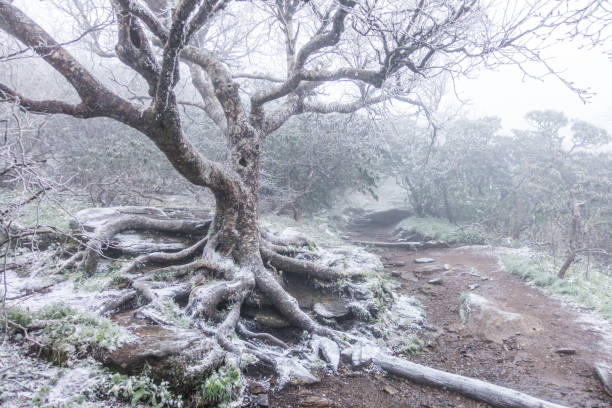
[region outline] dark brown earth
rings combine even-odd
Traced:
[[[577,322],[581,311],[558,300],[548,297],[522,280],[500,269],[494,248],[472,247],[421,251],[416,254],[401,250],[385,249],[375,250],[384,262],[386,270],[401,287],[400,292],[418,298],[425,307],[428,323],[439,330],[420,334],[428,344],[421,353],[412,357],[412,361],[454,373],[477,378],[524,392],[536,397],[572,407],[612,407],[612,398],[605,393],[601,384],[594,376],[593,363],[612,359],[603,348],[604,339],[593,326]],[[287,387],[270,395],[271,407],[409,407],[487,407],[487,404],[477,402],[454,393],[414,384],[406,380],[381,373],[354,372],[348,367],[342,365],[337,375],[325,376],[319,384]],[[473,284],[479,285],[473,292],[502,305],[504,310],[521,314],[533,323],[529,330],[512,335],[500,344],[489,342],[471,335],[460,322],[458,311],[460,295],[469,291]],[[436,258],[436,265],[449,264],[450,270],[436,272],[425,277],[418,277],[413,274],[415,256]],[[555,352],[560,348],[575,349],[576,354],[566,355]],[[441,278],[442,285],[427,284],[428,279]]]

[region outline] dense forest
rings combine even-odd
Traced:
[[[569,42],[609,53],[610,5],[604,1],[485,2],[477,0],[399,1],[51,0],[39,3],[0,0],[0,269],[2,273],[2,345],[0,349],[0,402],[3,406],[304,407],[385,406],[605,407],[612,402],[612,199],[611,137],[606,127],[555,109],[526,111],[521,126],[505,127],[503,115],[480,117],[444,105],[456,82],[485,70],[511,66],[533,79],[554,78],[558,85],[586,103],[589,93],[544,56],[551,43]]]

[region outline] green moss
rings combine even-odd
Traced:
[[[217,407],[229,407],[233,401],[239,397],[242,389],[242,383],[239,370],[231,364],[227,364],[206,378],[201,387],[201,395],[202,399],[206,404]]]
[[[151,279],[154,281],[169,281],[173,279],[174,278],[174,274],[170,271],[162,272],[164,271],[159,271],[154,274]]]
[[[551,293],[556,294],[567,300],[595,311],[606,319],[612,321],[612,281],[612,277],[591,266],[590,279],[585,278],[584,265],[574,264],[568,271],[564,279],[557,278],[557,272],[559,267],[551,256],[541,253],[532,253],[527,255],[513,254],[502,254],[500,258],[503,265],[510,273],[514,274]]]
[[[484,232],[475,226],[465,226],[461,227],[442,219],[431,217],[422,217],[412,216],[402,221],[398,227],[415,234],[426,239],[442,241],[451,244],[481,244],[485,243]]]
[[[424,341],[414,334],[408,334],[404,339],[401,345],[398,347],[397,352],[400,354],[406,354],[415,355],[419,353],[423,348],[425,344]]]
[[[46,398],[49,393],[51,388],[48,384],[45,384],[37,391],[33,398],[33,402],[35,406],[39,407],[43,406],[44,403]]]
[[[52,362],[62,365],[75,358],[84,357],[89,351],[104,350],[112,350],[118,347],[123,341],[123,330],[110,320],[87,313],[78,312],[70,307],[59,302],[45,307],[35,313],[30,313],[17,309],[11,309],[10,314],[10,319],[25,326],[35,320],[43,320],[49,322],[37,339],[47,346]]]
[[[18,308],[14,307],[8,307],[6,310],[7,318],[13,322],[25,327],[31,323],[33,319],[31,314]]]
[[[165,407],[174,408],[179,408],[183,406],[181,396],[176,396],[169,390],[167,382],[163,381],[157,385],[148,375],[130,376],[118,374],[113,374],[110,380],[110,386],[107,392],[119,399],[125,401],[134,406],[139,406],[142,404],[148,404],[156,408],[161,408]]]
[[[185,317],[180,308],[173,300],[167,300],[161,304],[161,311],[166,319],[170,322],[179,327],[185,328],[189,328],[189,320]]]

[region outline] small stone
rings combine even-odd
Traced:
[[[383,387],[383,390],[391,395],[395,395],[399,393],[399,390],[389,385],[387,385]]]
[[[268,391],[267,390],[265,386],[255,381],[249,381],[248,383],[248,387],[249,393],[254,394],[264,394]]]
[[[321,317],[329,319],[343,317],[349,314],[350,310],[347,306],[341,303],[332,304],[330,303],[325,304],[323,303],[315,303],[313,306],[313,311]]]
[[[444,270],[447,271],[451,269],[450,265],[448,264],[444,264],[443,267]]]
[[[438,278],[436,278],[428,281],[428,284],[435,285],[442,285],[443,283],[442,279]]]
[[[402,275],[401,271],[396,270],[392,270],[391,272],[391,276],[396,277],[398,277]]]
[[[269,405],[269,397],[267,393],[265,394],[258,394],[254,396],[252,400],[254,405],[262,407],[268,407]]]
[[[325,398],[317,396],[308,396],[301,402],[300,406],[302,407],[319,408],[323,408],[330,407],[334,404],[329,400]]]
[[[435,259],[431,258],[427,258],[425,257],[423,258],[418,258],[414,259],[414,263],[421,264],[427,263],[431,263],[435,262]]]
[[[395,267],[401,267],[406,266],[406,263],[404,262],[387,262],[389,263],[384,263],[384,266]]]
[[[411,272],[405,272],[401,274],[401,279],[413,282],[418,282],[418,278]]]
[[[576,354],[576,350],[575,349],[567,348],[561,348],[556,350],[557,353],[563,355],[571,355]]]
[[[469,290],[473,290],[479,287],[481,285],[476,284],[472,284],[468,286],[469,288]]]
[[[346,347],[341,350],[341,355],[340,353],[341,359],[342,361],[346,363],[351,361],[352,354],[353,352],[352,347]]]
[[[331,340],[326,337],[320,336],[313,336],[318,343],[318,350],[322,355],[325,361],[331,366],[334,371],[337,371],[340,359],[340,351],[337,343]]]

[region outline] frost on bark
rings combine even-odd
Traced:
[[[545,10],[546,1],[537,1],[507,17],[501,27],[487,26],[486,9],[476,0],[416,1],[395,11],[393,2],[365,2],[338,0],[331,2],[283,0],[252,6],[250,2],[233,2],[229,0],[184,0],[176,3],[159,0],[109,0],[115,19],[116,57],[146,83],[148,106],[135,104],[103,84],[62,45],[10,1],[0,0],[0,29],[33,51],[68,82],[79,97],[79,103],[33,99],[0,82],[0,98],[31,112],[41,114],[62,114],[80,118],[109,117],[137,130],[150,139],[187,181],[212,190],[216,205],[214,217],[206,223],[166,222],[143,216],[124,216],[86,236],[85,246],[62,266],[79,267],[93,274],[103,247],[117,233],[127,229],[147,229],[201,234],[192,247],[175,254],[156,253],[137,258],[121,270],[132,291],[105,309],[109,311],[139,294],[146,302],[137,313],[162,325],[167,324],[155,312],[155,306],[175,297],[188,297],[184,311],[192,328],[204,331],[215,344],[200,344],[202,350],[221,350],[238,364],[245,349],[264,361],[275,362],[251,344],[249,338],[264,339],[282,348],[283,342],[269,335],[252,332],[241,324],[242,305],[256,297],[263,299],[294,327],[345,343],[353,339],[312,319],[282,285],[279,270],[323,281],[360,280],[363,271],[321,266],[308,260],[308,249],[270,238],[258,226],[258,183],[261,147],[267,135],[282,126],[290,117],[307,112],[330,113],[349,113],[394,99],[409,100],[423,79],[466,71],[480,63],[495,64],[494,57],[516,62],[523,56],[530,61],[538,58],[525,49],[525,37],[564,22],[557,9]],[[207,39],[207,33],[223,32],[223,18],[235,18],[246,13],[262,13],[281,40],[285,63],[284,75],[256,72],[247,62],[242,71]],[[188,65],[193,86],[202,99],[200,104],[226,137],[228,149],[225,162],[212,161],[194,147],[185,136],[175,88],[180,81],[181,63]],[[323,101],[319,96],[327,83],[341,81],[353,85],[353,100]],[[151,281],[151,264],[170,277],[170,285],[161,292]],[[249,88],[253,80],[259,85]],[[213,322],[213,328],[203,322]]]

